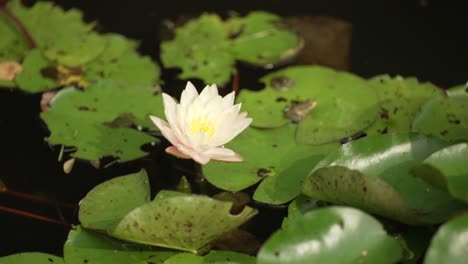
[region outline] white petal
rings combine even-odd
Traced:
[[[192,83],[191,82],[187,82],[187,84],[185,88],[182,92],[181,96],[180,101],[181,106],[186,107],[192,103],[198,96],[198,93],[196,89]]]
[[[169,95],[165,93],[163,93],[162,96],[163,96],[163,100],[165,113],[166,118],[171,127],[178,126],[176,127],[180,127],[176,116],[176,105],[177,105],[174,99]]]
[[[227,95],[222,99],[224,108],[227,108],[233,105],[234,103],[235,97],[235,93],[234,91],[232,92]]]
[[[178,150],[179,149],[175,146],[169,146],[171,147],[167,147],[165,151],[166,151],[166,152],[178,157],[186,159],[190,159],[191,157],[185,154]]]
[[[212,98],[218,96],[218,90],[216,85],[214,83],[213,85],[205,87],[200,94],[199,98],[204,102],[206,102],[210,100]]]
[[[172,130],[167,122],[159,118],[154,116],[150,116],[151,121],[157,126],[165,138],[173,145],[181,144],[181,142],[174,132]]]
[[[177,148],[184,154],[191,157],[193,159],[197,162],[203,165],[204,165],[209,162],[210,158],[205,155],[194,150],[186,146],[182,145],[178,145]]]
[[[238,162],[243,161],[243,158],[239,155],[233,151],[229,149],[221,147],[217,148],[214,148],[204,152],[205,155],[214,160],[223,161]]]

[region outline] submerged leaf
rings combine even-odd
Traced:
[[[211,242],[230,230],[234,229],[244,223],[256,214],[256,210],[246,206],[242,211],[235,215],[230,213],[232,203],[215,200],[206,196],[180,193],[169,191],[160,191],[153,201],[137,208],[128,214],[113,228],[108,230],[109,234],[117,238],[142,244],[159,246],[189,251],[195,253],[203,251],[203,247],[208,247]]]
[[[112,156],[118,158],[120,162],[136,159],[147,155],[139,147],[144,144],[157,141],[157,139],[138,130],[127,126],[112,126],[117,119],[131,114],[133,123],[127,125],[147,127],[151,127],[150,114],[161,115],[163,111],[161,95],[154,95],[150,89],[144,89],[138,86],[132,86],[108,81],[95,84],[82,91],[69,87],[60,91],[52,101],[50,110],[41,114],[41,118],[45,121],[52,135],[46,139],[52,144],[59,144],[69,146],[76,146],[78,150],[71,156],[88,160],[97,160],[105,156]]]
[[[307,212],[302,216],[292,219],[284,229],[276,232],[268,239],[258,254],[258,264],[303,263],[338,263],[342,264],[353,263],[375,263],[384,264],[396,263],[402,256],[401,248],[396,240],[386,234],[380,223],[370,216],[354,208],[338,207],[329,207]]]
[[[349,205],[405,223],[412,224],[433,224],[442,222],[464,207],[463,203],[458,202],[447,193],[431,186],[420,179],[414,177],[409,173],[413,167],[421,162],[434,152],[450,144],[434,138],[429,138],[421,135],[405,134],[388,134],[377,136],[371,136],[345,144],[337,151],[332,153],[319,163],[306,180],[303,186],[303,193],[313,198],[323,200],[337,204]]]

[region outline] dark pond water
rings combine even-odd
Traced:
[[[448,87],[466,82],[468,78],[468,22],[466,17],[467,3],[451,1],[411,0],[383,1],[350,1],[330,0],[290,1],[278,0],[223,1],[215,0],[124,1],[61,0],[56,2],[67,8],[76,7],[83,10],[88,20],[98,20],[100,30],[106,32],[117,32],[141,41],[141,52],[158,60],[158,30],[161,20],[183,14],[198,14],[204,11],[226,12],[231,9],[243,14],[252,10],[266,10],[282,15],[327,15],[339,17],[352,23],[351,71],[364,77],[369,77],[383,73],[417,76],[420,80],[430,81],[442,87]],[[0,176],[10,188],[18,191],[40,195],[75,204],[95,185],[112,177],[136,171],[140,166],[146,166],[152,172],[160,170],[170,173],[167,169],[171,160],[164,156],[151,163],[151,158],[98,170],[85,163],[78,163],[70,175],[66,175],[57,161],[58,151],[51,148],[42,140],[48,133],[38,117],[40,96],[1,90],[0,95],[0,134],[2,139],[0,148],[1,164]],[[38,251],[60,254],[68,231],[65,227],[0,212],[0,256],[25,251]],[[55,207],[48,207],[0,194],[0,206],[8,206],[56,218],[57,214]],[[71,210],[63,212],[66,220],[73,221],[74,215]],[[259,230],[259,235],[268,236],[268,230]],[[272,221],[271,227],[277,226],[280,221]],[[240,82],[249,82],[248,78]]]

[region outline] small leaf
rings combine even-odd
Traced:
[[[32,264],[30,263],[39,264],[63,264],[64,260],[63,259],[56,256],[44,253],[34,252],[28,252],[26,253],[20,253],[7,256],[3,257],[0,257],[0,264]]]
[[[104,236],[104,235],[87,231],[80,226],[78,226],[75,230],[71,230],[65,243],[64,248],[64,259],[67,264],[99,263],[102,264],[126,264],[130,263],[139,264],[146,264],[150,263],[157,264],[161,264],[177,252],[159,250],[148,247],[142,247],[126,243]]]
[[[466,238],[468,230],[468,214],[464,214],[449,221],[440,227],[440,228],[432,239],[431,243],[427,252],[424,263],[427,264],[438,264],[442,263],[459,264],[465,264],[468,257],[468,241]]]
[[[256,210],[246,206],[240,213],[233,215],[230,212],[233,203],[214,200],[206,196],[180,193],[169,191],[160,191],[153,201],[137,208],[128,214],[113,228],[108,230],[109,234],[117,238],[142,244],[166,247],[188,251],[195,253],[205,250],[202,248],[208,246],[208,244],[223,234],[239,226],[244,223],[256,214]]]
[[[313,198],[338,204],[352,206],[408,224],[433,224],[442,222],[464,207],[463,203],[458,202],[447,193],[431,186],[420,179],[414,177],[409,173],[413,167],[419,164],[431,154],[449,144],[435,138],[429,138],[421,135],[407,134],[385,134],[387,135],[371,136],[347,143],[321,161],[314,169],[304,183],[303,188],[303,193]]]
[[[453,145],[438,151],[434,153],[429,157],[420,165],[413,170],[414,175],[426,181],[432,185],[443,190],[447,190],[455,197],[468,203],[468,143],[458,143],[460,144]]]
[[[106,230],[118,222],[132,210],[150,201],[150,189],[147,175],[145,171],[141,170],[140,172],[124,176],[121,176],[105,182],[93,188],[80,203],[79,219],[83,227],[91,229],[102,230]]]
[[[402,257],[402,252],[398,242],[386,234],[380,223],[370,216],[354,208],[338,207],[329,207],[307,212],[302,216],[294,219],[282,230],[276,232],[267,240],[258,255],[258,264],[303,263],[338,263],[342,264],[353,263],[373,263],[386,264],[395,263]]]

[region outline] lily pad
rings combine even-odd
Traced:
[[[339,207],[329,207],[307,212],[303,216],[293,219],[286,228],[275,233],[268,239],[258,254],[258,264],[295,263],[338,263],[342,264],[353,263],[395,263],[402,257],[402,251],[397,241],[387,234],[379,222],[363,212],[353,208]]]
[[[253,120],[252,126],[262,128],[271,128],[283,126],[290,122],[285,113],[286,108],[296,102],[302,102],[313,99],[316,103],[316,107],[299,123],[296,136],[298,143],[317,145],[338,141],[343,138],[351,136],[371,125],[378,118],[379,107],[376,93],[365,80],[346,72],[338,72],[328,68],[316,66],[296,66],[277,71],[266,76],[260,80],[267,86],[263,91],[242,91],[237,99],[249,113]]]
[[[380,110],[379,117],[376,122],[366,129],[366,133],[370,135],[390,133],[401,132],[410,132],[413,119],[419,111],[421,107],[429,98],[438,96],[441,97],[445,94],[443,91],[430,83],[421,83],[415,78],[403,78],[400,76],[393,78],[387,75],[381,75],[373,78],[369,81],[370,85],[374,88],[378,95],[380,103]]]
[[[105,182],[93,188],[80,203],[79,220],[83,227],[90,229],[105,230],[118,222],[132,210],[150,201],[150,189],[146,171],[142,170],[137,173],[119,177],[113,179]]]
[[[248,128],[226,146],[234,150],[243,156],[244,161],[239,163],[233,163],[211,162],[202,168],[206,178],[210,183],[221,189],[232,191],[239,191],[255,184],[263,179],[266,179],[260,185],[254,195],[254,199],[266,203],[279,204],[288,202],[300,193],[301,184],[303,180],[308,174],[311,168],[322,158],[338,145],[310,146],[297,144],[294,139],[296,127],[293,125],[288,125],[277,129],[263,130],[252,128]]]
[[[232,53],[236,59],[245,62],[259,66],[270,68],[274,65],[286,60],[290,59],[298,53],[302,46],[302,42],[298,36],[284,24],[279,16],[267,12],[259,11],[249,13],[246,17],[235,17],[226,22],[232,41]]]
[[[159,94],[153,94],[152,90],[108,81],[95,84],[82,91],[69,87],[60,91],[51,103],[50,111],[41,113],[41,117],[45,122],[52,134],[46,140],[52,144],[59,144],[77,147],[77,151],[71,155],[75,157],[88,160],[97,160],[105,156],[113,156],[123,162],[139,158],[147,154],[139,148],[144,144],[157,141],[154,137],[135,129],[136,126],[149,127],[153,126],[148,116],[151,114],[159,116],[163,115],[162,99]]]
[[[453,219],[442,225],[433,238],[430,245],[425,258],[424,264],[437,264],[441,263],[460,264],[466,263],[468,256],[468,240],[465,238],[468,231],[468,215],[466,213]]]
[[[98,58],[85,66],[83,80],[90,83],[94,83],[102,80],[109,79],[131,85],[154,86],[159,78],[159,69],[153,61],[148,57],[142,57],[135,51],[136,43],[121,36],[116,34],[106,35],[107,43],[106,49],[100,54]]]
[[[124,217],[116,226],[108,231],[109,234],[117,238],[142,244],[158,246],[188,251],[195,253],[205,251],[209,244],[213,241],[225,233],[240,226],[256,214],[256,210],[246,206],[242,211],[235,215],[229,213],[233,203],[215,200],[206,196],[180,193],[169,191],[160,191],[153,201],[135,209]]]
[[[64,248],[64,259],[67,264],[99,263],[102,264],[129,264],[127,263],[144,264],[151,263],[156,264],[160,264],[178,252],[160,250],[148,247],[143,247],[122,242],[100,234],[87,231],[80,226],[77,226],[75,230],[71,230],[65,243]],[[28,262],[32,264],[37,262]]]
[[[435,151],[448,146],[448,143],[421,135],[405,134],[385,134],[387,135],[371,136],[345,144],[337,151],[332,153],[317,165],[306,180],[303,186],[303,193],[313,198],[338,204],[349,205],[405,223],[412,224],[434,224],[442,222],[464,207],[463,203],[458,202],[447,193],[431,186],[422,180],[414,177],[410,174],[411,169],[420,163]]]
[[[320,207],[321,202],[313,199],[304,195],[300,195],[294,199],[288,206],[288,210],[287,217],[284,218],[282,224],[282,229],[286,228],[290,221],[294,218],[302,217],[303,215],[309,211],[317,209]]]
[[[209,251],[211,252],[204,256],[199,256],[188,253],[181,253],[171,257],[164,262],[164,264],[198,264],[196,263],[203,264],[256,264],[255,257],[254,257],[239,253],[226,251]]]
[[[442,97],[434,97],[427,101],[415,118],[412,125],[412,131],[434,136],[453,141],[462,140],[468,140],[468,90],[461,88],[455,88],[454,91],[446,93],[449,95]]]
[[[54,80],[44,77],[41,71],[42,70],[52,65],[52,63],[46,59],[43,55],[40,50],[36,49],[32,49],[27,55],[22,65],[23,69],[21,73],[17,75],[15,80],[19,87],[23,90],[30,92],[40,92],[48,90],[55,88],[59,86]]]
[[[25,54],[30,48],[28,43],[22,33],[17,29],[15,24],[2,12],[0,15],[0,36],[2,36],[0,39],[0,62],[5,61],[13,61],[20,62],[23,58]]]
[[[26,253],[20,253],[7,256],[3,257],[0,258],[0,264],[32,264],[30,263],[39,264],[62,264],[65,262],[62,258],[52,255],[44,253],[34,252],[28,252]]]
[[[460,144],[453,145],[438,151],[434,153],[429,157],[420,165],[413,170],[413,173],[418,177],[423,179],[432,185],[441,189],[449,191],[453,196],[468,203],[468,143],[458,143]]]
[[[37,42],[38,48],[42,50],[47,58],[60,64],[68,66],[76,66],[87,63],[95,58],[104,50],[106,43],[106,39],[93,32],[94,24],[84,24],[81,12],[75,9],[71,9],[64,11],[59,7],[49,2],[39,2],[30,8],[23,6],[19,0],[12,0],[7,3],[7,8],[15,14],[24,24],[32,36],[33,39]]]
[[[221,85],[228,82],[233,70],[234,60],[233,56],[230,51],[230,45],[227,40],[228,34],[224,24],[220,17],[213,14],[204,14],[198,18],[190,21],[185,25],[177,29],[175,33],[175,39],[165,42],[161,44],[161,59],[165,67],[176,67],[181,68],[182,72],[179,77],[183,79],[194,78],[200,78],[206,83],[211,84],[213,83]]]

